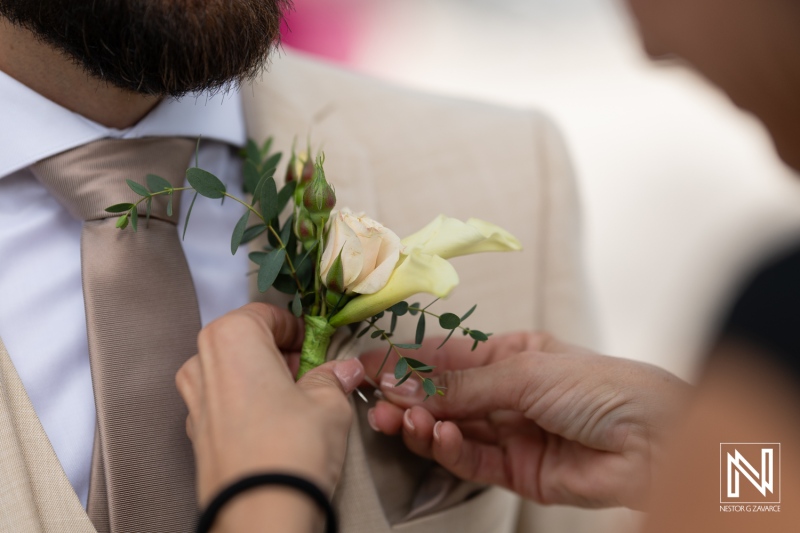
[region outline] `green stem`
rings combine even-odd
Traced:
[[[300,365],[297,377],[299,378],[309,371],[324,363],[326,359],[327,350],[330,344],[331,339],[336,329],[330,325],[325,317],[307,315],[304,317],[305,323],[305,336],[301,352]]]

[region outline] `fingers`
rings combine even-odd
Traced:
[[[455,338],[448,341],[442,348],[437,349],[443,339],[439,338],[426,339],[420,349],[412,352],[408,352],[408,356],[436,367],[432,375],[449,370],[455,370],[483,366],[530,349],[539,349],[547,344],[544,341],[545,334],[534,334],[526,332],[519,332],[510,334],[491,337],[489,341],[481,344],[472,352],[473,340]],[[368,375],[373,377],[377,374],[386,355],[386,349],[378,349],[365,353],[360,357]],[[391,353],[381,372],[391,372],[397,360],[396,354]]]
[[[307,391],[323,390],[330,389],[337,389],[346,395],[351,393],[361,382],[364,376],[364,367],[358,359],[348,359],[350,360],[328,362],[306,373],[297,383],[299,387]]]
[[[239,311],[250,314],[257,320],[261,321],[266,329],[270,331],[277,346],[282,350],[295,351],[300,350],[304,336],[304,328],[302,319],[296,317],[287,310],[261,303],[251,303],[242,307]]]

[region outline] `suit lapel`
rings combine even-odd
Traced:
[[[0,531],[60,533],[66,531],[77,533],[96,533],[67,478],[37,416],[4,345],[0,339]]]

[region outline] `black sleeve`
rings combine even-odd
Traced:
[[[725,339],[746,341],[763,349],[763,353],[768,354],[784,371],[792,372],[796,382],[800,383],[800,245],[796,245],[766,262],[745,285],[723,323],[720,333],[721,338]]]

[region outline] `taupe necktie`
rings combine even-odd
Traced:
[[[72,215],[84,221],[81,238],[82,277],[92,377],[98,421],[87,512],[100,533],[178,533],[192,530],[197,516],[192,449],[185,433],[186,410],[173,382],[180,364],[196,352],[196,337],[200,327],[199,310],[193,285],[176,229],[179,193],[175,194],[172,217],[167,215],[165,196],[154,198],[149,224],[145,224],[144,201],[141,205],[138,231],[115,229],[117,216],[104,212],[107,206],[140,198],[126,185],[126,178],[142,183],[147,173],[160,175],[176,187],[181,187],[194,145],[190,139],[148,139],[130,140],[100,140],[41,161],[32,168],[39,179]]]

